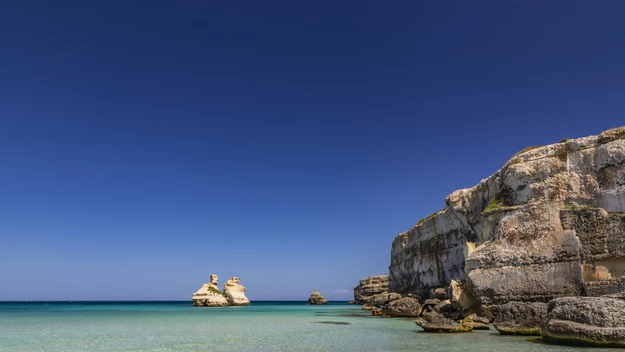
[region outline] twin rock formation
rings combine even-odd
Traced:
[[[193,306],[213,307],[234,306],[246,306],[250,305],[250,301],[245,295],[246,288],[240,284],[239,278],[233,277],[225,283],[223,292],[218,289],[218,276],[211,273],[209,282],[202,285],[202,287],[192,295]],[[312,305],[319,305],[328,304],[328,302],[317,290],[313,291],[307,302]]]
[[[421,220],[410,230],[397,236],[393,241],[387,291],[404,297],[411,295],[427,301],[436,299],[435,291],[444,289],[451,306],[446,308],[442,299],[431,308],[444,312],[450,307],[457,313],[450,318],[461,319],[476,313],[482,316],[496,315],[495,325],[501,333],[542,334],[544,339],[560,343],[625,346],[625,320],[621,317],[624,310],[625,272],[625,126],[590,137],[563,140],[558,144],[528,148],[518,153],[498,171],[472,188],[456,191],[447,197],[445,208]],[[379,289],[361,282],[355,290],[355,300],[362,303],[362,297]],[[422,321],[437,321],[428,314]]]
[[[245,295],[245,287],[239,283],[239,279],[237,277],[233,277],[225,283],[223,292],[218,289],[218,276],[214,274],[210,274],[210,282],[203,284],[201,288],[192,295],[193,305],[196,306],[217,307],[226,306],[246,306],[250,304],[249,300]]]

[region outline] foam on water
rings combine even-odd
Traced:
[[[500,336],[495,330],[449,335],[422,333],[411,319],[389,319],[373,317],[358,306],[343,304],[331,304],[327,306],[310,306],[302,302],[254,302],[248,307],[195,308],[188,302],[129,302],[21,303],[0,303],[0,351],[235,351],[408,351],[449,352],[473,350],[506,352],[559,351],[571,351],[572,347],[563,347],[543,344],[524,337]],[[597,352],[611,350],[592,349]]]

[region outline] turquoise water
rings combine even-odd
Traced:
[[[254,302],[248,307],[200,308],[192,307],[190,302],[116,302],[34,303],[0,302],[0,351],[235,351],[422,351],[433,352],[476,351],[521,352],[544,351],[582,351],[586,349],[548,345],[523,337],[500,336],[495,330],[449,335],[422,333],[411,319],[389,319],[373,317],[358,306],[343,304],[332,304],[325,306],[310,306],[302,302]],[[320,322],[347,323],[339,325]],[[615,351],[601,349],[591,351]]]

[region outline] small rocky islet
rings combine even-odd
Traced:
[[[527,148],[516,154],[498,171],[472,188],[459,190],[446,197],[444,208],[421,220],[407,232],[399,234],[393,241],[388,275],[372,276],[361,281],[354,289],[354,301],[377,316],[398,317],[415,317],[418,325],[428,332],[469,332],[475,329],[488,329],[491,323],[501,334],[538,335],[546,342],[558,344],[625,348],[625,127],[618,127],[594,136],[565,140],[551,145]]]
[[[241,306],[245,306],[250,305],[250,301],[245,295],[246,288],[238,282],[240,282],[239,277],[233,277],[224,284],[223,292],[218,289],[218,276],[211,273],[209,282],[202,285],[202,287],[192,295],[193,306],[206,307]]]
[[[316,290],[314,290],[308,299],[308,304],[315,305],[323,305],[328,304],[328,301]]]

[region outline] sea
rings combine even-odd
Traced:
[[[538,351],[581,351],[590,349],[549,345],[534,337],[502,336],[494,330],[455,334],[437,334],[425,333],[410,319],[395,319],[374,317],[359,306],[349,305],[345,302],[335,302],[322,306],[312,306],[304,302],[252,302],[251,306],[213,308],[193,307],[190,301],[169,302],[0,302],[0,351],[173,351],[222,351],[227,352],[260,351],[411,351],[443,352],[466,351],[527,352]],[[592,349],[592,351],[615,351],[610,349]]]

